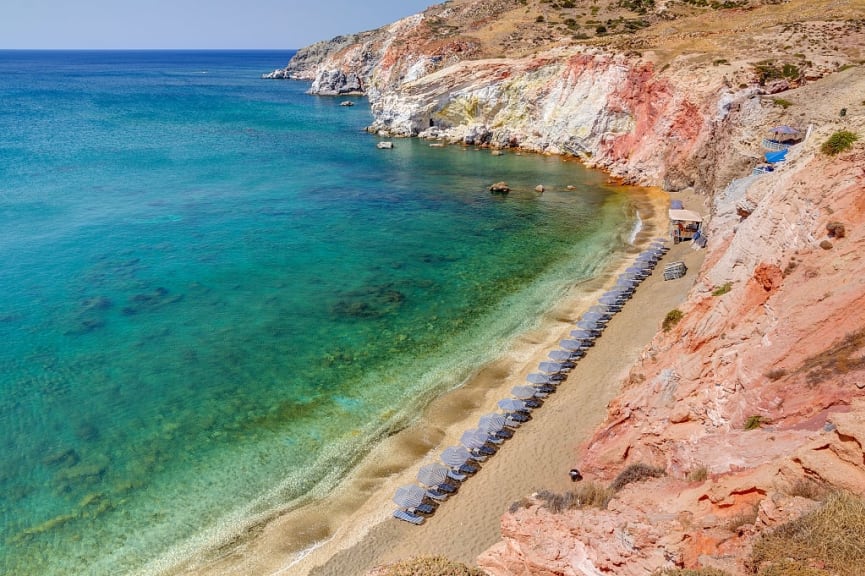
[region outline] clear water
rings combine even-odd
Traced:
[[[364,102],[347,109],[338,100],[305,95],[306,84],[258,80],[259,74],[286,63],[290,54],[257,52],[0,52],[0,500],[0,568],[7,574],[119,574],[139,569],[181,542],[273,507],[322,497],[379,438],[407,424],[420,404],[456,385],[514,335],[526,329],[569,285],[596,274],[622,248],[635,219],[628,197],[601,187],[601,176],[555,158],[506,155],[398,140],[393,150],[376,150],[374,138],[361,130],[371,120]],[[515,190],[505,198],[489,195],[488,184],[505,179]],[[538,182],[552,191],[534,194]]]

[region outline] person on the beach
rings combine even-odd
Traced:
[[[574,468],[573,468],[569,471],[569,475],[572,481],[575,482],[582,480],[582,476],[578,469]]]

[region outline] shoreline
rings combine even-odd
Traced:
[[[534,329],[515,338],[511,345],[495,360],[481,367],[459,387],[435,399],[413,425],[382,441],[370,453],[325,501],[299,509],[270,515],[230,541],[175,566],[168,574],[260,574],[308,576],[362,574],[375,565],[421,555],[439,554],[472,565],[478,554],[499,540],[500,517],[510,503],[540,488],[563,491],[571,484],[566,472],[576,463],[575,447],[593,431],[606,414],[606,404],[619,389],[620,377],[657,330],[660,322],[646,322],[642,300],[649,297],[647,288],[661,277],[657,272],[646,280],[623,311],[616,315],[594,349],[579,362],[569,378],[497,454],[420,528],[394,521],[390,516],[395,507],[390,499],[396,487],[412,482],[419,466],[436,460],[443,447],[458,444],[462,431],[475,426],[480,415],[497,410],[496,401],[509,395],[510,387],[524,383],[524,379],[568,331],[575,320],[632,260],[626,256],[619,266],[595,278],[571,287],[565,296],[544,315]],[[624,194],[637,189],[642,227],[636,235],[635,248],[666,233],[666,211],[671,195],[654,189],[621,187]],[[590,397],[578,409],[577,423],[568,423],[567,406],[575,406],[581,397]],[[691,286],[697,270],[692,269],[683,284]],[[621,349],[603,350],[617,340]],[[565,435],[556,429],[573,426]],[[624,331],[624,338],[607,336]],[[629,326],[637,320],[640,330]],[[590,384],[603,380],[602,387]],[[598,365],[609,367],[599,373]],[[458,528],[464,535],[454,536]]]

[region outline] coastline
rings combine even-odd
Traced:
[[[500,516],[512,502],[540,488],[563,492],[571,485],[566,471],[577,463],[575,449],[605,417],[607,403],[618,392],[621,379],[656,332],[664,314],[683,298],[694,281],[703,254],[680,244],[664,259],[686,259],[690,272],[683,281],[664,283],[657,272],[641,285],[631,302],[614,318],[594,349],[577,366],[569,378],[497,454],[419,529],[391,519],[393,492],[398,486],[413,482],[418,467],[435,460],[443,448],[459,443],[461,432],[475,426],[480,415],[497,410],[496,403],[525,378],[568,331],[580,313],[591,305],[619,271],[631,263],[628,256],[613,270],[569,289],[566,295],[541,319],[535,329],[517,338],[496,360],[479,368],[462,386],[434,400],[414,425],[382,441],[328,499],[315,505],[263,518],[232,540],[178,564],[165,573],[205,575],[260,574],[307,576],[362,574],[375,565],[421,555],[440,554],[468,564],[499,539]],[[671,195],[655,189],[637,188],[636,198],[643,223],[633,248],[666,234],[666,211]],[[684,200],[692,206],[698,201],[696,196]]]

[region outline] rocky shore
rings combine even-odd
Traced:
[[[375,117],[368,130],[387,136],[414,136],[447,143],[571,155],[626,182],[700,194],[711,208],[706,259],[676,325],[657,334],[631,369],[601,426],[572,456],[588,481],[608,482],[629,465],[646,465],[664,472],[623,487],[606,507],[552,512],[536,498],[502,517],[502,541],[483,553],[476,563],[490,574],[637,575],[664,568],[719,568],[730,574],[753,574],[745,559],[756,536],[817,507],[816,493],[838,489],[865,494],[865,264],[860,256],[865,246],[865,149],[861,139],[841,154],[827,155],[820,148],[832,134],[844,129],[865,138],[865,7],[860,3],[793,0],[784,4],[742,3],[727,9],[672,11],[673,2],[653,4],[644,28],[626,35],[599,35],[578,42],[560,34],[537,35],[508,58],[506,37],[521,22],[550,23],[550,13],[543,3],[500,3],[498,17],[467,19],[477,1],[448,2],[379,30],[302,49],[284,73],[313,80],[313,94],[365,93]],[[777,125],[794,125],[803,139],[771,174],[751,176],[752,169],[762,162],[761,140]]]

